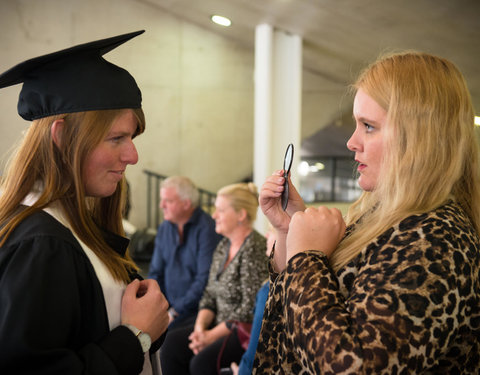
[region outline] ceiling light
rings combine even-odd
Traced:
[[[474,122],[476,126],[480,126],[480,116],[475,116],[474,121]]]
[[[225,17],[218,15],[213,15],[212,17],[211,15],[211,20],[215,23],[219,25],[227,27],[231,25],[231,20]]]

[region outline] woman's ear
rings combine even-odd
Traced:
[[[239,215],[239,220],[242,222],[247,219],[247,213],[246,209],[243,208],[242,207],[238,213]]]
[[[53,141],[56,145],[59,149],[60,148],[64,124],[64,120],[62,119],[58,119],[53,122],[51,128],[51,136]]]

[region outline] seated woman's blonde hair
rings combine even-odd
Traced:
[[[247,183],[239,183],[228,185],[220,189],[217,193],[218,196],[222,196],[226,197],[229,201],[231,205],[238,213],[241,209],[245,209],[247,215],[247,219],[250,224],[254,222],[256,218],[258,206],[258,193],[257,188],[255,184],[251,182]]]

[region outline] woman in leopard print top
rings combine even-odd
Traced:
[[[445,59],[423,53],[408,52],[386,56],[374,63],[361,74],[355,85],[354,116],[357,128],[347,144],[358,162],[359,184],[365,192],[350,208],[345,222],[337,209],[307,208],[291,184],[287,212],[281,210],[280,199],[284,181],[281,170],[268,178],[260,193],[260,206],[278,232],[276,248],[270,264],[271,287],[254,365],[254,374],[476,374],[480,373],[480,184],[477,142],[475,138],[471,100],[464,79],[456,67]]]

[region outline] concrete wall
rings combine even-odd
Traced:
[[[147,131],[135,141],[140,157],[139,164],[127,168],[127,176],[132,189],[132,208],[130,219],[138,227],[144,227],[146,220],[146,178],[142,171],[148,169],[164,175],[180,174],[190,176],[200,187],[213,191],[251,175],[253,168],[253,52],[210,32],[180,20],[143,2],[130,0],[0,0],[0,72],[4,71],[24,60],[81,43],[142,29],[147,32],[105,55],[106,59],[125,68],[135,77],[143,95],[143,106],[147,120]],[[344,92],[342,88],[306,73],[304,77],[304,103],[302,111],[302,119],[308,136],[323,123],[335,119],[318,104],[323,101],[340,112],[349,104],[338,100]],[[12,146],[17,142],[28,125],[16,112],[17,97],[21,87],[18,85],[0,90],[0,174],[3,169]]]

